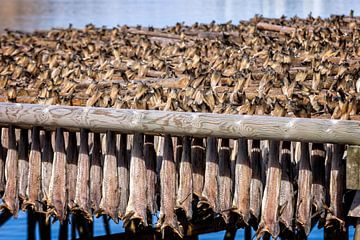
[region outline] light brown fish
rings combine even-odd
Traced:
[[[133,220],[138,221],[138,226],[147,226],[147,215],[146,208],[147,210],[146,191],[146,182],[147,174],[146,167],[143,150],[144,148],[144,135],[140,133],[135,133],[133,140],[133,146],[131,154],[130,167],[129,198],[128,204],[126,209],[126,213],[124,219],[124,225],[126,226]]]
[[[18,183],[19,199],[22,203],[27,197],[26,196],[26,191],[28,182],[29,164],[29,146],[28,129],[21,129],[20,134],[19,146],[18,155],[19,159],[18,160]]]
[[[89,148],[88,141],[89,137],[88,130],[84,129],[81,129],[80,136],[80,145],[78,159],[77,177],[76,186],[76,193],[75,197],[76,211],[81,212],[84,217],[89,221],[92,221],[92,213],[90,209],[90,190],[89,186],[90,178],[90,163]]]
[[[198,208],[205,210],[210,210],[213,212],[219,212],[218,193],[218,182],[219,168],[218,161],[217,142],[216,138],[212,137],[208,137],[207,141],[206,158],[205,176],[204,181],[204,186],[200,200],[198,204]]]
[[[193,192],[195,196],[200,197],[203,190],[205,173],[205,151],[204,140],[201,138],[194,138],[192,142],[191,150],[192,168],[192,172]]]
[[[267,166],[266,183],[262,202],[261,219],[257,232],[257,239],[260,239],[266,232],[275,238],[280,234],[279,219],[278,209],[280,196],[281,174],[281,167],[279,161],[279,141],[270,141],[269,145],[269,161]]]
[[[5,176],[6,182],[5,191],[2,199],[3,203],[1,208],[5,208],[9,210],[11,214],[17,217],[19,205],[18,192],[17,179],[18,157],[18,152],[16,144],[15,127],[10,126],[8,132],[8,145],[6,161],[5,166]]]
[[[181,237],[183,236],[178,223],[177,217],[174,210],[176,203],[176,185],[175,187],[176,169],[173,153],[173,146],[172,141],[170,135],[165,135],[164,140],[164,144],[163,159],[160,172],[160,183],[161,187],[160,196],[160,215],[159,220],[157,225],[160,229],[164,238],[168,229],[171,232],[176,234]]]
[[[49,190],[52,173],[53,157],[54,154],[52,144],[52,139],[51,132],[46,130],[43,136],[44,140],[44,145],[42,150],[41,159],[41,178],[42,176],[41,182],[41,186],[43,198],[43,203],[46,204],[50,201]]]
[[[249,207],[250,219],[249,223],[254,227],[257,228],[259,221],[260,223],[261,211],[261,206],[263,194],[263,188],[264,186],[262,178],[261,169],[261,162],[262,160],[261,155],[260,144],[260,140],[253,140],[251,147],[250,159],[252,174],[251,178],[250,191],[250,205]]]
[[[177,191],[176,208],[178,213],[181,212],[185,215],[186,219],[189,220],[192,218],[192,195],[193,191],[192,176],[191,150],[191,141],[190,137],[184,136],[182,140],[182,151],[181,160],[179,166],[179,187]]]
[[[41,174],[41,155],[40,136],[40,132],[39,127],[33,127],[31,135],[32,140],[31,143],[31,148],[29,158],[29,172],[27,188],[27,194],[28,198],[23,204],[23,210],[29,207],[36,211],[42,211],[43,207],[40,203],[42,199],[41,182],[42,177]]]
[[[3,131],[0,127],[0,196],[2,196],[4,192],[5,188],[5,166],[6,150],[3,146],[3,145],[1,140],[3,135]]]
[[[154,136],[150,135],[145,135],[144,150],[144,154],[146,169],[146,176],[147,188],[146,193],[147,207],[148,211],[152,214],[156,214],[157,210],[156,195],[156,186],[157,182],[156,167],[156,154],[154,146]]]
[[[77,140],[76,132],[69,132],[68,135],[66,154],[66,173],[67,203],[71,211],[76,206],[75,201],[76,192],[77,170],[78,155]]]
[[[63,133],[63,128],[56,128],[56,139],[52,172],[49,188],[49,200],[48,205],[50,208],[50,213],[54,214],[58,219],[61,223],[66,219],[67,209],[67,200],[66,177],[66,162],[65,145]]]
[[[127,205],[129,196],[129,163],[127,149],[127,144],[128,138],[127,134],[121,134],[120,136],[119,147],[117,153],[118,167],[118,174],[119,194],[120,196],[118,210],[118,216],[122,219],[125,215]]]
[[[93,210],[95,213],[99,211],[99,208],[102,195],[102,168],[101,159],[102,155],[101,150],[101,146],[100,133],[93,133],[93,145],[91,155],[90,177],[90,205]]]
[[[106,153],[104,161],[103,172],[102,195],[100,206],[99,214],[105,214],[111,217],[116,224],[118,221],[118,212],[117,206],[118,208],[119,195],[117,170],[116,147],[116,137],[114,132],[108,131],[106,134]]]
[[[311,170],[309,148],[309,144],[301,141],[300,146],[301,144],[300,160],[299,164],[298,187],[298,191],[296,211],[296,227],[301,231],[307,236],[310,232],[311,228],[311,213],[312,201],[311,203],[312,198],[311,194],[312,178],[312,174]]]
[[[233,212],[237,214],[238,217],[237,224],[241,226],[247,225],[249,220],[250,214],[250,192],[252,173],[248,151],[248,143],[246,139],[240,138],[238,140],[238,151],[236,160],[235,171],[234,195],[234,199],[232,204]]]

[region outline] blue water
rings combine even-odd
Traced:
[[[360,0],[354,0],[276,0],[200,0],[196,1],[192,0],[112,0],[108,1],[92,0],[0,0],[0,33],[6,28],[29,31],[39,29],[48,29],[52,27],[66,27],[71,23],[76,27],[84,27],[88,22],[100,26],[112,27],[119,24],[153,26],[160,27],[182,22],[189,24],[196,22],[209,22],[213,20],[217,22],[225,22],[231,20],[236,23],[240,20],[252,18],[255,14],[261,14],[266,17],[295,16],[305,17],[311,12],[313,16],[327,17],[331,14],[348,14],[352,8],[360,16]],[[0,239],[26,239],[27,235],[26,229],[27,219],[25,213],[20,213],[17,220],[10,220],[0,228]],[[96,236],[105,234],[102,219],[95,219],[94,231]],[[224,235],[224,231],[200,236],[200,240],[222,239]],[[121,224],[117,225],[110,221],[111,233],[118,233],[123,231]],[[322,239],[323,230],[314,230],[308,239]],[[58,239],[59,225],[56,221],[52,226],[52,239]],[[242,239],[244,230],[238,230],[236,239]],[[352,238],[354,229],[350,227],[350,237]]]

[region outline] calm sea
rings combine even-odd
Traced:
[[[0,33],[6,28],[16,30],[22,30],[29,31],[39,29],[49,29],[53,27],[67,27],[70,23],[77,27],[84,27],[88,22],[100,26],[112,27],[119,24],[152,26],[159,27],[175,24],[177,22],[183,22],[190,24],[197,22],[207,23],[213,20],[217,22],[226,22],[230,20],[236,23],[240,20],[252,18],[255,14],[260,14],[266,17],[295,16],[305,17],[310,13],[314,16],[326,17],[332,14],[348,14],[352,8],[360,16],[360,0],[273,0],[197,0],[112,0],[108,1],[90,0],[0,0]],[[0,228],[0,239],[27,239],[26,229],[27,219],[25,213],[20,213],[18,219],[9,221]],[[102,219],[96,219],[94,227],[95,235],[105,235]],[[200,240],[222,239],[225,232],[219,232],[200,236]],[[322,239],[323,230],[314,230],[308,239]],[[52,239],[58,239],[59,224],[55,222],[52,226]],[[112,234],[123,231],[121,224],[117,225],[112,222],[110,224]],[[238,230],[236,238],[243,239],[243,230]],[[350,238],[355,230],[350,227]]]

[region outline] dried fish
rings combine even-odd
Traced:
[[[147,208],[151,214],[156,214],[157,210],[156,197],[156,184],[157,180],[156,169],[156,154],[154,146],[154,136],[149,135],[145,135],[144,149],[144,153],[146,169],[146,178],[147,188],[146,192]],[[125,154],[124,157],[126,157]]]
[[[238,216],[238,224],[241,226],[247,225],[249,220],[250,215],[250,192],[252,173],[248,151],[248,144],[246,139],[240,138],[238,141],[238,152],[236,160],[235,171],[234,198],[232,206],[233,206],[233,210]]]
[[[202,138],[194,138],[192,142],[191,151],[192,172],[193,192],[195,196],[200,197],[203,190],[205,173],[205,148],[204,143]]]
[[[143,150],[144,146],[144,135],[140,133],[135,133],[133,141],[133,146],[131,154],[130,168],[129,199],[124,220],[124,225],[127,226],[130,222],[134,220],[138,221],[138,226],[147,226],[147,215],[146,210],[147,206],[146,197],[146,180],[147,176],[146,167]]]
[[[63,128],[56,128],[56,140],[52,170],[52,173],[49,188],[49,200],[48,205],[50,209],[50,213],[54,214],[58,219],[61,223],[66,219],[67,207],[67,200],[66,177],[66,162],[65,145],[63,132]]]
[[[18,184],[19,200],[23,202],[26,198],[26,191],[28,182],[29,164],[29,147],[28,130],[26,129],[21,129],[20,136],[18,155],[19,159],[18,160]]]
[[[99,208],[98,214],[105,214],[111,217],[116,224],[118,221],[118,215],[117,210],[119,198],[118,180],[117,171],[116,146],[116,137],[114,132],[108,131],[106,134],[106,153],[104,161],[103,172],[102,196]]]
[[[29,207],[38,212],[43,210],[43,206],[40,203],[42,199],[41,182],[42,177],[41,174],[41,155],[40,136],[40,132],[39,127],[33,127],[31,135],[32,139],[31,144],[31,148],[29,158],[29,172],[27,188],[27,194],[28,198],[23,204],[23,210]]]
[[[8,130],[8,145],[6,161],[5,166],[5,178],[6,180],[5,191],[2,199],[3,203],[1,208],[5,208],[9,210],[11,214],[17,217],[19,205],[18,192],[17,179],[18,157],[18,152],[16,144],[15,127],[10,126]]]
[[[93,144],[91,156],[90,177],[90,205],[93,210],[94,213],[98,213],[100,204],[101,199],[102,187],[102,174],[101,153],[101,149],[100,134],[98,133],[93,133]]]
[[[161,187],[160,198],[161,199],[160,206],[160,215],[158,223],[158,227],[160,228],[164,239],[167,229],[174,233],[181,237],[183,236],[179,226],[177,218],[174,212],[174,210],[176,203],[176,188],[175,186],[176,170],[173,153],[173,146],[172,141],[170,135],[165,135],[164,141],[163,160],[161,167],[160,174],[160,183]]]
[[[182,211],[188,221],[192,218],[192,195],[193,191],[192,176],[191,150],[191,140],[189,137],[185,136],[182,141],[182,153],[181,160],[179,168],[179,187],[177,193],[176,206],[177,212]]]
[[[81,129],[80,136],[80,144],[78,160],[77,176],[76,187],[76,193],[75,197],[76,211],[80,211],[87,220],[90,221],[92,220],[92,213],[90,209],[90,191],[89,187],[90,177],[90,165],[89,148],[88,141],[89,137],[88,130],[84,129]]]
[[[281,173],[281,167],[279,161],[279,141],[270,141],[269,154],[269,161],[267,169],[266,182],[262,203],[261,220],[257,232],[257,238],[260,238],[267,232],[275,238],[280,234],[279,219],[279,213],[278,209],[280,197]]]
[[[51,132],[46,130],[43,136],[44,137],[44,141],[43,139],[44,144],[41,156],[41,175],[42,177],[41,186],[43,198],[43,201],[46,205],[50,200],[49,190],[52,173],[53,157],[54,153],[53,152],[52,141]]]
[[[121,134],[120,137],[120,143],[119,148],[117,152],[118,156],[117,155],[118,165],[118,177],[119,191],[120,197],[118,209],[118,215],[121,219],[125,216],[129,195],[129,165],[127,149],[127,144],[128,136],[125,134]],[[146,156],[148,155],[143,154]]]
[[[68,137],[67,145],[66,158],[66,173],[67,203],[71,211],[76,206],[75,201],[76,192],[77,172],[78,153],[77,142],[77,137],[75,132],[69,132]]]
[[[4,148],[1,140],[3,136],[3,132],[1,128],[0,129],[0,195],[1,197],[4,192],[5,188],[5,164],[6,150],[8,150]]]

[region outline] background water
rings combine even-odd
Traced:
[[[272,0],[197,0],[112,0],[108,1],[90,0],[0,0],[0,33],[6,28],[14,30],[22,30],[29,31],[39,29],[49,29],[53,27],[67,27],[70,23],[77,27],[84,27],[88,22],[100,26],[112,27],[119,24],[152,26],[159,27],[170,25],[180,22],[191,24],[195,22],[209,22],[213,20],[217,22],[226,22],[230,20],[236,23],[240,20],[248,19],[259,13],[266,17],[295,16],[306,17],[310,12],[314,16],[327,17],[331,14],[348,14],[352,8],[360,16],[360,0],[354,0]],[[26,239],[27,235],[26,228],[27,220],[25,212],[20,214],[17,220],[11,219],[0,228],[0,239]],[[102,219],[96,219],[94,227],[95,235],[105,235]],[[225,232],[220,232],[200,236],[200,240],[222,239]],[[323,230],[314,230],[308,239],[322,239]],[[117,225],[111,221],[110,225],[112,233],[123,232],[121,224]],[[59,224],[52,224],[52,239],[58,239]],[[239,229],[236,238],[243,239],[243,231]],[[350,227],[350,238],[355,230]]]

